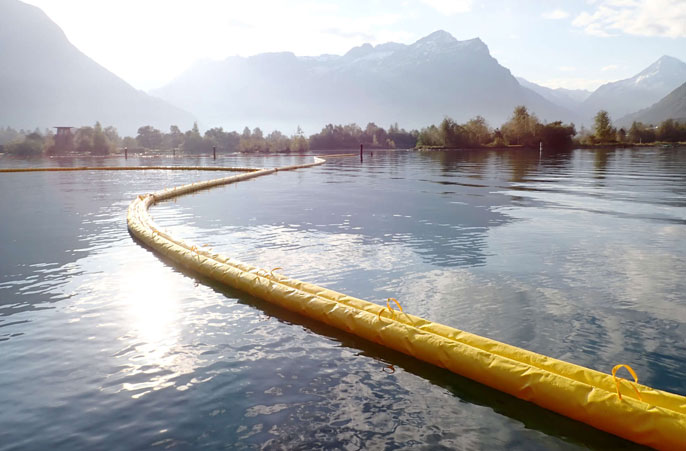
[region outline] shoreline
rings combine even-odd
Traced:
[[[564,150],[583,149],[604,149],[631,148],[635,147],[642,148],[656,147],[657,148],[671,148],[686,147],[686,142],[668,143],[670,142],[656,142],[652,143],[611,143],[585,144],[577,143],[561,148],[555,148],[556,151]],[[540,150],[536,146],[512,145],[504,146],[482,146],[460,147],[434,146],[428,146],[416,147],[410,150],[425,151],[465,150]],[[545,145],[542,150],[546,151]]]

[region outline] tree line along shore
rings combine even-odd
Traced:
[[[253,152],[289,152],[300,153],[310,150],[332,150],[356,148],[361,145],[371,149],[412,149],[539,147],[554,148],[627,146],[686,142],[686,121],[668,119],[658,124],[644,124],[636,121],[627,129],[614,127],[607,111],[599,111],[595,116],[592,129],[576,129],[575,125],[559,122],[543,123],[523,106],[516,106],[510,119],[498,128],[492,129],[484,118],[479,115],[461,125],[447,116],[440,124],[408,131],[393,123],[387,130],[369,122],[364,129],[356,124],[340,125],[327,124],[320,132],[307,137],[299,126],[291,137],[276,130],[266,135],[259,127],[252,129],[245,127],[241,133],[216,127],[201,133],[196,122],[190,130],[183,132],[175,124],[165,133],[149,125],[140,127],[135,137],[121,137],[113,126],[104,127],[97,121],[95,125],[69,129],[66,135],[56,136],[52,129],[32,131],[15,130],[10,127],[0,128],[0,153],[23,156],[82,154],[87,155],[107,155],[126,151],[134,153],[167,152],[193,155],[214,153]]]

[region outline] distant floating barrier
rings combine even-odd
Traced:
[[[251,168],[153,167],[157,169],[175,169],[240,171],[245,173],[176,187],[138,196],[129,206],[127,220],[129,231],[135,238],[157,253],[192,271],[290,310],[456,373],[498,390],[599,429],[641,444],[664,450],[686,449],[686,397],[640,385],[637,376],[628,365],[617,365],[607,374],[559,360],[456,329],[403,312],[397,300],[391,298],[382,306],[279,274],[276,268],[269,271],[246,264],[176,238],[158,228],[147,211],[155,203],[198,191],[283,171],[310,167],[322,164],[326,161],[315,156],[313,163],[268,169]],[[623,366],[633,376],[633,383],[616,376]],[[127,170],[122,167],[108,168],[71,168],[71,170]],[[70,170],[66,168],[51,168],[47,170]],[[25,169],[14,172],[29,172]]]
[[[0,173],[40,172],[60,172],[83,171],[135,171],[158,170],[198,171],[212,171],[237,172],[256,171],[256,168],[227,167],[213,166],[123,166],[97,166],[87,167],[54,167],[32,168],[0,168]]]

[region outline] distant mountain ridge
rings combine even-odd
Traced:
[[[194,119],[192,115],[161,100],[136,89],[89,58],[72,45],[60,28],[39,9],[16,0],[0,0],[0,125],[31,129],[38,127],[93,125],[95,121],[115,126],[123,133],[134,134],[139,126],[149,124],[166,129],[173,124],[190,129]]]
[[[523,104],[542,119],[570,121],[576,118],[572,112],[545,99],[540,95],[521,86],[508,70],[491,57],[487,46],[478,38],[460,41],[445,31],[437,31],[411,44],[388,43],[375,46],[365,44],[352,49],[342,56],[297,57],[292,53],[267,53],[246,58],[230,57],[223,61],[198,63],[169,84],[151,93],[195,113],[206,123],[238,129],[250,124],[277,128],[290,133],[300,124],[310,133],[318,131],[327,123],[374,122],[385,126],[396,121],[403,127],[417,128],[441,121],[446,115],[463,122],[477,115],[483,116],[496,128],[509,118],[515,106]]]
[[[656,125],[667,119],[674,119],[682,122],[686,122],[686,82],[656,103],[649,107],[632,114],[625,116],[617,121],[621,125],[629,127],[633,121]]]
[[[525,105],[543,121],[559,120],[589,125],[599,109],[607,110],[614,121],[623,125],[634,118],[646,122],[683,118],[683,85],[686,80],[686,62],[665,55],[633,77],[603,85],[592,93],[582,90],[550,89],[514,76],[491,55],[485,43],[478,38],[461,41],[441,29],[409,45],[391,42],[374,46],[366,44],[353,48],[343,55],[297,56],[289,52],[261,54],[246,58],[231,57],[224,60],[199,62],[172,82],[152,92],[157,98],[137,90],[86,56],[70,43],[60,28],[39,9],[16,0],[0,0],[0,126],[30,129],[66,125],[92,125],[97,119],[104,125],[115,125],[122,134],[134,134],[139,126],[150,125],[165,130],[172,124],[188,130],[196,115],[203,128],[219,126],[240,131],[244,126],[280,129],[290,135],[299,124],[309,133],[318,132],[327,123],[374,122],[384,127],[396,122],[404,128],[420,128],[440,121],[448,115],[460,123],[479,115],[484,116],[492,127],[498,127],[509,118],[515,105]]]
[[[529,81],[521,77],[516,77],[517,81],[524,87],[529,89],[537,93],[546,99],[553,103],[573,111],[579,108],[580,106],[592,93],[591,91],[580,89],[551,88],[545,87]]]
[[[676,58],[664,55],[641,72],[630,78],[602,85],[585,100],[581,106],[587,116],[593,115],[600,110],[606,110],[614,120],[647,107],[653,104],[675,89],[686,81],[686,63]]]

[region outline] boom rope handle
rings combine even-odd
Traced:
[[[192,252],[199,262],[201,256],[200,252],[197,246],[196,245],[192,245],[189,250]]]
[[[260,268],[254,273],[257,275],[264,278],[276,280],[276,276],[273,271],[284,269],[281,267],[276,267],[268,271],[264,268]]]
[[[630,381],[629,383],[637,394],[639,400],[643,401],[641,395],[635,384],[638,384],[638,379],[637,375],[633,369],[629,365],[623,364],[618,364],[613,367],[612,372],[612,376],[616,385],[616,392],[620,400],[622,400],[622,396],[620,390],[620,382],[625,379],[616,376],[617,371],[622,367],[626,368],[633,377],[635,382],[633,385]]]
[[[387,301],[387,306],[391,311],[392,309],[389,302],[390,301],[392,300],[397,305],[400,312],[403,312],[403,309],[399,302],[394,298],[388,298]]]
[[[394,298],[387,298],[386,303],[386,307],[389,311],[391,314],[391,319],[395,319],[395,311],[391,305],[390,304],[391,299],[397,305],[400,312],[404,314],[402,307],[398,301]],[[378,319],[380,322],[381,318],[381,314],[386,310],[382,308],[379,312],[378,315]]]

